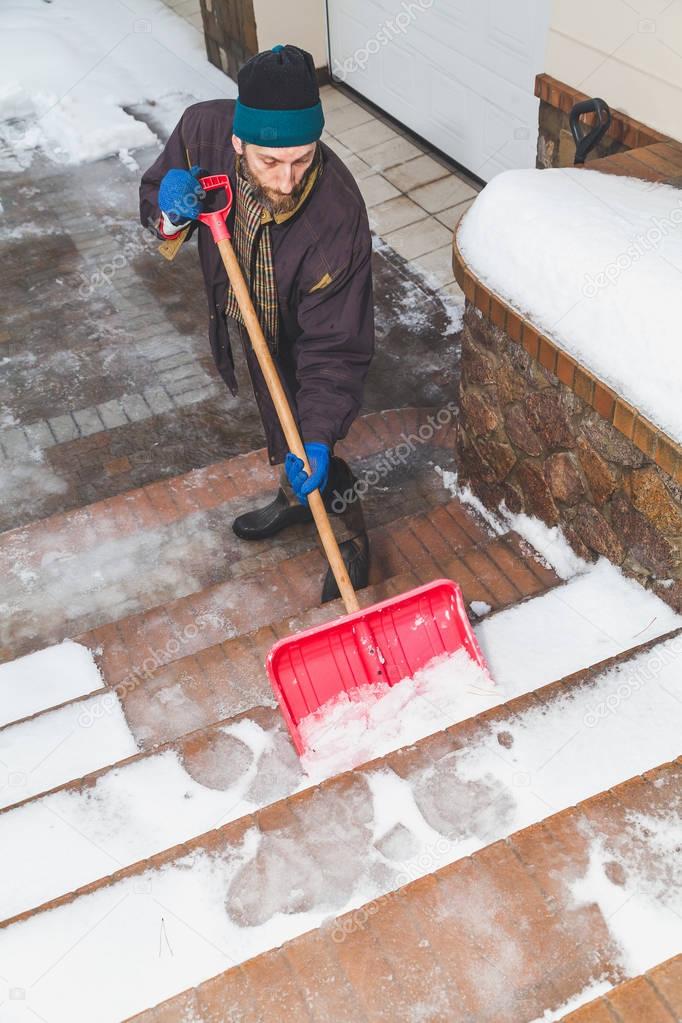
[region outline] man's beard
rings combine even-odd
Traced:
[[[299,183],[287,194],[263,186],[258,180],[249,165],[246,153],[242,155],[239,161],[239,170],[249,184],[256,200],[262,206],[273,216],[291,212],[296,208],[317,164],[318,150],[316,149],[314,157]]]

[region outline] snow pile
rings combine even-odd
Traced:
[[[475,274],[586,367],[677,441],[682,441],[682,406],[678,400],[677,383],[682,376],[682,349],[679,343],[679,324],[682,319],[682,290],[679,285],[682,262],[682,191],[671,186],[573,168],[511,171],[498,175],[486,186],[462,220],[458,235],[459,248]]]
[[[299,727],[306,752],[302,760],[309,776],[320,778],[335,775],[355,764],[370,760],[392,750],[406,746],[459,720],[473,716],[498,702],[496,690],[488,675],[462,648],[453,654],[437,658],[410,678],[393,686],[383,683],[362,686],[348,693],[343,692],[312,714],[302,720]]]
[[[134,7],[102,0],[57,0],[51,4],[38,0],[2,4],[0,12],[0,35],[3,41],[3,83],[0,87],[0,138],[25,166],[37,148],[59,163],[77,163],[120,152],[122,161],[130,160],[129,150],[155,142],[155,136],[145,123],[125,109],[146,101],[167,118],[170,130],[193,97],[198,100],[237,95],[234,83],[206,60],[202,35],[159,0],[135,0]]]
[[[503,501],[496,514],[489,510],[468,486],[463,486],[459,483],[457,471],[443,469],[436,464],[435,470],[442,480],[444,487],[463,504],[472,509],[483,521],[493,535],[503,535],[512,529],[529,544],[541,561],[552,567],[560,579],[567,580],[587,570],[590,566],[576,555],[570,546],[559,526],[549,527],[538,518],[531,517],[523,513],[511,513]]]
[[[62,643],[4,664],[0,665],[0,727],[39,712],[101,689],[104,684],[90,650],[67,639]]]
[[[589,565],[574,552],[559,526],[550,527],[537,518],[531,517],[523,513],[512,513],[503,505],[501,511],[508,526],[524,539],[544,561],[552,567],[559,578],[565,580],[589,570]]]

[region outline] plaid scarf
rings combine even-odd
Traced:
[[[237,258],[249,287],[250,295],[268,344],[273,352],[277,351],[279,339],[279,306],[271,243],[270,226],[273,220],[277,223],[285,221],[296,213],[311,191],[319,172],[319,151],[318,147],[310,176],[300,200],[294,210],[284,214],[271,215],[255,198],[250,184],[241,172],[239,156],[236,161],[237,181],[234,228],[232,241]],[[244,321],[233,290],[228,281],[225,314],[243,325]]]

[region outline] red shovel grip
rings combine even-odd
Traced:
[[[226,197],[226,203],[221,209],[211,212],[198,214],[198,219],[209,227],[215,242],[230,238],[230,234],[227,228],[226,219],[232,206],[233,198],[233,191],[228,176],[223,174],[205,176],[198,179],[204,192],[224,189]]]

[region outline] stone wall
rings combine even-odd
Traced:
[[[534,93],[540,99],[537,168],[573,166],[576,147],[570,130],[569,115],[573,105],[589,97],[578,89],[547,74],[541,74],[536,77]],[[588,156],[587,162],[663,141],[669,141],[667,136],[632,118],[623,112],[615,109],[613,98],[607,94],[602,97],[611,107],[612,119],[608,134]]]
[[[656,592],[676,609],[682,609],[682,488],[624,436],[504,332],[484,318],[471,303],[467,302],[463,332],[458,445],[461,477],[490,509],[495,511],[503,500],[512,512],[524,511],[551,526],[560,525],[573,550],[587,561],[603,555]]]
[[[544,101],[540,102],[536,166],[541,169],[552,167],[574,166],[575,144],[570,128],[569,113],[552,106]],[[621,141],[607,134],[588,156],[586,165],[592,160],[621,153],[630,149]]]

